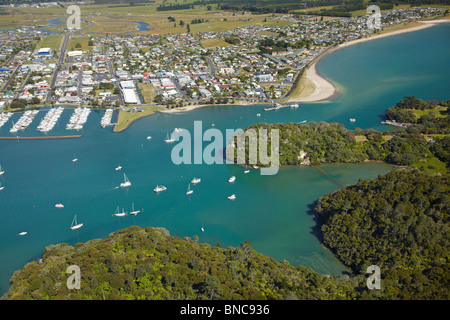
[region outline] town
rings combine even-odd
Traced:
[[[118,108],[132,107],[130,111],[139,112],[146,106],[156,106],[169,109],[195,105],[216,104],[274,103],[283,101],[295,87],[303,69],[327,50],[339,44],[371,35],[375,31],[367,29],[366,22],[368,15],[348,18],[328,19],[321,17],[290,14],[278,15],[272,14],[265,19],[287,22],[282,26],[244,26],[218,32],[179,33],[138,35],[127,34],[92,34],[76,33],[66,29],[61,33],[42,31],[37,27],[24,27],[16,30],[0,31],[0,110],[19,110],[25,107],[48,105]],[[387,27],[443,15],[444,9],[413,7],[383,12],[381,19],[381,32]],[[50,38],[57,40],[53,47],[44,46]],[[169,16],[167,17],[176,24],[180,22]],[[199,20],[190,23],[206,23]],[[64,18],[57,21],[64,24]]]

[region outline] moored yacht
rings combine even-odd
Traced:
[[[167,190],[168,189],[164,186],[159,186],[159,185],[155,187],[153,191],[157,193]]]
[[[123,181],[120,185],[120,187],[127,187],[131,186],[131,182],[130,181],[124,172],[124,183]]]
[[[76,215],[75,215],[70,228],[71,230],[75,230],[81,228],[83,225],[83,223],[77,223]]]
[[[116,212],[113,214],[118,217],[122,217],[126,215],[126,213],[122,208],[122,212],[119,211],[119,207],[118,205]]]
[[[173,143],[175,140],[171,135],[170,139],[168,133],[167,136],[165,140],[164,141],[164,142],[169,143]]]

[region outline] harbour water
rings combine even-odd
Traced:
[[[38,259],[47,245],[64,242],[72,244],[106,236],[113,231],[133,225],[168,228],[172,235],[181,237],[198,235],[201,242],[225,246],[236,246],[248,239],[255,249],[280,261],[285,259],[294,265],[305,265],[321,273],[338,275],[347,270],[322,245],[314,233],[315,222],[311,213],[315,201],[321,196],[361,178],[368,179],[392,170],[391,166],[381,163],[348,164],[322,166],[320,171],[311,167],[282,168],[275,176],[261,176],[256,169],[245,175],[241,167],[230,165],[174,165],[171,160],[171,150],[174,145],[162,142],[174,128],[183,128],[192,132],[194,121],[202,121],[204,130],[213,126],[221,130],[243,128],[257,122],[288,122],[315,121],[340,122],[349,128],[357,127],[391,130],[380,123],[384,110],[393,105],[404,96],[411,95],[424,99],[450,99],[449,61],[450,51],[449,23],[422,30],[368,42],[339,50],[326,57],[318,65],[319,71],[341,87],[341,95],[332,102],[302,104],[297,110],[288,108],[267,112],[263,111],[264,106],[217,106],[201,108],[187,113],[171,114],[158,113],[135,122],[124,132],[114,134],[110,128],[101,128],[100,123],[104,111],[91,111],[83,130],[77,131],[83,138],[44,140],[0,140],[0,164],[5,171],[0,180],[5,189],[0,192],[0,294],[7,291],[12,273],[28,261]],[[47,112],[41,111],[25,131],[13,134],[8,131],[21,114],[15,114],[0,130],[0,136],[74,135],[65,128],[73,111],[66,107],[53,130],[45,134],[35,129]],[[112,216],[118,206],[130,212],[132,204],[142,213],[120,217]],[[191,187],[195,193],[186,196],[187,186],[193,177],[202,178],[201,183]],[[83,227],[75,231],[69,228],[75,214]],[[124,172],[133,184],[128,188],[120,188]],[[158,184],[166,186],[168,190],[157,194],[152,191]],[[226,183],[231,175],[237,176],[234,184]],[[236,201],[226,199],[230,194],[236,194]],[[63,203],[65,208],[54,208],[57,203]]]

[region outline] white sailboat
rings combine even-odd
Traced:
[[[120,185],[120,187],[127,187],[131,186],[131,182],[130,181],[124,172],[124,183],[123,181]]]
[[[4,189],[4,185],[3,187],[0,181],[0,191]]]
[[[71,230],[75,230],[81,228],[83,225],[83,223],[78,224],[77,222],[76,215],[75,215],[70,228]]]
[[[121,167],[120,165],[116,167],[115,170],[116,171],[120,171],[122,169],[122,165]]]
[[[153,191],[157,193],[167,190],[168,189],[164,186],[161,186],[157,185],[154,189]]]
[[[164,142],[168,143],[172,143],[176,140],[171,136],[169,139],[169,135],[167,132],[167,136],[165,140],[164,141]]]
[[[231,176],[228,180],[229,183],[231,183],[235,181],[236,179],[236,177],[235,176]]]
[[[0,166],[0,175],[3,175],[5,172],[1,165]]]
[[[190,183],[188,186],[188,189],[186,193],[188,195],[192,194],[194,191],[190,189]]]
[[[58,203],[54,206],[57,208],[64,208],[64,205],[60,203]]]
[[[196,178],[194,177],[191,181],[192,184],[196,184],[201,182],[201,179],[200,178]]]
[[[21,232],[17,234],[20,236],[22,236],[27,234],[27,232]]]
[[[233,194],[227,198],[230,200],[235,200],[236,198],[235,194]]]
[[[119,207],[118,205],[116,212],[113,214],[118,217],[122,217],[126,215],[126,213],[122,208],[122,212],[119,212]]]
[[[135,215],[136,215],[142,211],[138,210],[134,210],[134,203],[132,203],[132,212],[131,210],[130,214]]]

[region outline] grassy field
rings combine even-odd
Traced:
[[[129,112],[120,110],[119,113],[118,119],[113,131],[115,132],[119,132],[124,130],[135,121],[146,116],[151,115],[157,110],[160,108],[156,107],[138,107],[141,108],[145,108],[145,112]],[[130,107],[126,109],[131,109],[134,107]]]
[[[447,107],[437,106],[432,109],[420,110],[410,109],[415,115],[418,118],[426,114],[432,113],[435,117],[439,117],[444,118],[447,116],[443,114],[447,109]]]
[[[216,39],[209,39],[201,40],[201,45],[206,49],[208,48],[223,47],[231,46],[232,45],[223,40],[225,39],[218,38],[214,38]]]
[[[139,83],[138,86],[139,89],[143,98],[144,98],[144,103],[149,104],[151,103],[156,95],[156,92],[154,87],[153,84],[149,84]]]
[[[57,50],[59,50],[61,45],[61,43],[63,36],[61,35],[50,35],[42,39],[37,43],[36,48],[36,49],[45,48],[51,48]]]
[[[76,37],[71,37],[67,46],[67,50],[69,51],[78,50],[87,51],[91,50],[92,47],[88,45],[90,38],[91,37],[85,36],[74,36]],[[78,47],[77,49],[77,44],[81,45],[81,47]]]
[[[289,96],[285,99],[283,101],[279,101],[282,103],[288,100],[295,98],[302,98],[307,97],[314,93],[315,89],[315,87],[314,83],[303,74],[299,80]]]
[[[236,13],[218,10],[208,10],[206,5],[195,5],[193,9],[166,11],[156,11],[157,7],[161,1],[156,1],[156,4],[140,5],[80,5],[82,20],[92,21],[92,26],[81,31],[81,33],[106,32],[112,33],[132,31],[136,30],[136,24],[128,21],[138,21],[150,23],[150,31],[142,31],[133,34],[155,34],[182,33],[187,31],[187,24],[189,24],[192,33],[211,31],[223,31],[238,27],[253,25],[263,25],[282,26],[292,24],[292,22],[270,19],[270,15],[254,15],[249,12],[240,12]],[[0,25],[0,29],[6,29],[26,25],[41,25],[46,24],[48,19],[67,18],[66,7],[52,7],[48,8],[9,8],[10,15],[3,16]],[[204,19],[209,21],[204,23],[192,24],[192,19]],[[168,20],[169,15],[176,19],[175,23]],[[185,23],[183,27],[178,24],[181,20]],[[187,0],[182,3],[188,3],[194,0]],[[82,26],[87,25],[83,22]]]

